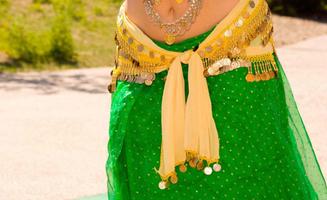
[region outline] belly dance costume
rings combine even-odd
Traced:
[[[195,37],[170,45],[148,38],[125,14],[124,3],[121,7],[117,22],[116,40],[117,46],[116,65],[111,74],[111,83],[107,86],[112,95],[107,162],[106,166],[108,193],[109,200],[224,200],[260,200],[265,199],[288,200],[293,199],[298,200],[327,199],[327,191],[326,184],[298,110],[287,79],[277,56],[272,35],[273,29],[270,10],[265,0],[240,0],[234,9],[217,25],[207,32]]]

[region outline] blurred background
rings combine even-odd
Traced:
[[[72,68],[107,66],[113,64],[113,54],[115,47],[112,39],[113,37],[115,17],[120,3],[118,0],[96,0],[92,1],[80,0],[0,0],[0,72],[9,72],[39,70],[48,70]],[[326,34],[327,30],[325,25],[327,5],[326,1],[320,0],[269,0],[271,8],[276,14],[288,15],[294,17],[282,17],[276,15],[275,22],[278,35],[276,39],[278,45],[283,45],[292,43],[317,35]]]
[[[0,200],[29,200],[59,200],[63,199],[86,200],[106,200],[106,187],[105,166],[109,124],[110,95],[106,90],[115,50],[114,35],[116,15],[121,2],[117,0],[0,0]],[[323,0],[268,0],[273,13],[273,17],[278,55],[284,67],[293,88],[295,96],[325,176],[327,172],[327,136],[323,134],[327,132],[327,84],[326,80],[327,46],[327,2]]]
[[[118,8],[118,3],[114,3],[109,0],[97,0],[93,1],[75,0],[0,0],[0,70],[5,72],[35,70],[73,68],[102,66],[112,64],[114,45],[112,40],[114,29],[115,16]]]

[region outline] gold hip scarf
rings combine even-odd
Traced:
[[[213,31],[199,46],[196,50],[189,50],[181,53],[168,51],[159,47],[134,24],[129,20],[125,13],[125,4],[122,5],[117,22],[116,40],[117,44],[116,65],[112,73],[112,80],[108,90],[114,92],[117,80],[132,81],[150,86],[155,78],[155,74],[164,70],[168,70],[163,93],[161,121],[162,125],[162,136],[161,153],[159,170],[155,169],[162,179],[158,186],[162,189],[167,188],[168,178],[172,184],[177,182],[177,175],[174,168],[179,165],[182,172],[186,171],[185,163],[188,162],[191,167],[203,168],[206,175],[212,174],[210,164],[214,163],[213,170],[220,171],[219,158],[219,143],[218,132],[212,114],[211,102],[207,84],[206,77],[220,74],[241,67],[245,67],[249,70],[245,79],[250,82],[268,80],[276,76],[277,68],[272,54],[274,50],[272,34],[273,28],[269,9],[265,0],[240,0],[236,7],[225,17]],[[188,64],[188,80],[189,94],[185,102],[184,81],[182,70],[182,63]],[[204,167],[204,161],[208,165]]]

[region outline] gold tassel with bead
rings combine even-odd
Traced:
[[[246,81],[248,82],[252,82],[267,81],[272,79],[276,77],[277,75],[278,69],[276,63],[272,54],[263,54],[265,55],[252,56],[254,57],[247,58],[251,61],[251,66],[248,66],[248,72],[246,76]]]

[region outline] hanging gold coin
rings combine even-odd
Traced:
[[[260,75],[261,74],[255,74],[254,77],[255,77],[255,81],[258,82],[261,80]]]
[[[265,72],[265,80],[270,80],[269,72]]]
[[[114,91],[114,85],[113,84],[109,84],[107,88],[109,92],[109,93],[113,93]]]
[[[196,166],[196,160],[194,158],[189,161],[189,165],[193,168],[197,167]]]
[[[178,182],[178,178],[177,175],[173,175],[170,177],[170,181],[172,184],[176,184]]]
[[[265,80],[265,75],[266,74],[262,73],[260,75],[260,80]]]
[[[247,73],[246,80],[249,82],[253,82],[255,79],[254,75],[250,73],[248,75]]]
[[[171,35],[167,35],[165,39],[166,44],[170,45],[174,44],[176,39],[175,36]]]
[[[197,168],[198,170],[202,170],[204,166],[203,163],[203,161],[199,161],[197,164]]]
[[[179,170],[183,173],[187,171],[187,166],[186,168],[185,164],[183,164],[179,166]]]
[[[272,71],[270,73],[270,77],[273,78],[274,78],[276,74],[274,73],[276,72]]]

